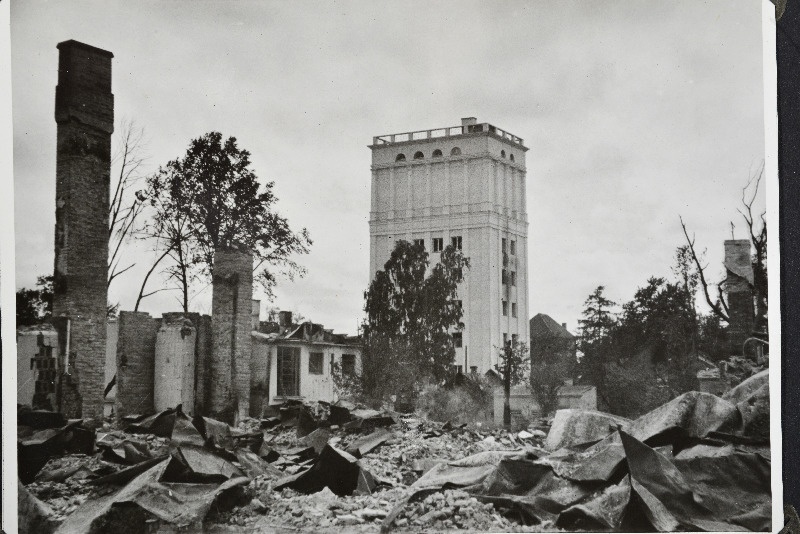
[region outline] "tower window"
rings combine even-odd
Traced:
[[[506,238],[502,238],[501,243],[501,248],[503,253],[505,253],[507,250],[507,240]]]
[[[502,303],[502,314],[503,316],[507,316],[508,314],[508,305],[507,301],[503,300]]]
[[[502,158],[506,158],[506,154],[505,150],[501,150],[501,156]]]
[[[424,251],[425,247],[425,244],[424,239],[415,239],[414,241],[414,245],[417,246],[421,247]]]
[[[463,345],[463,336],[461,332],[456,332],[452,334],[453,344],[455,348],[461,348]]]
[[[508,272],[506,269],[502,269],[501,274],[501,282],[503,285],[507,285],[508,283]]]
[[[395,161],[404,161],[406,160],[406,156],[402,153],[401,153],[397,155]]]
[[[503,345],[504,347],[507,343],[508,339],[508,334],[506,333],[504,333],[502,334],[503,338]]]
[[[433,243],[433,252],[441,252],[443,249],[443,238],[439,237],[438,238],[434,238],[432,239]]]
[[[462,236],[452,236],[451,239],[451,245],[457,250],[462,250]]]
[[[512,286],[516,286],[516,273],[515,271],[511,271],[510,274],[510,285]]]
[[[512,162],[515,161],[514,155],[512,154],[510,154],[510,159]]]
[[[515,255],[516,253],[516,241],[514,240],[510,240],[510,253],[511,255]]]
[[[424,159],[424,155],[421,151],[417,151],[414,155],[414,157],[412,157],[416,160],[420,159]]]
[[[442,151],[439,149],[435,149],[432,154],[432,157],[436,158],[437,157],[442,157]]]
[[[511,309],[512,315],[512,317],[516,318],[517,316],[517,303],[512,303]]]
[[[450,151],[451,156],[454,156],[461,155],[461,151],[459,147],[455,147]]]

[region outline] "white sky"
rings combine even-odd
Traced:
[[[574,331],[586,296],[601,283],[614,301],[628,300],[650,275],[668,276],[675,248],[684,242],[677,216],[681,213],[707,251],[712,278],[721,274],[722,241],[730,236],[729,220],[735,221],[737,238],[747,237],[737,209],[743,184],[764,158],[761,5],[757,0],[482,2],[452,1],[420,2],[65,2],[24,0],[12,3],[12,54],[17,286],[32,287],[37,275],[52,273],[55,182],[54,92],[57,81],[57,42],[74,39],[112,51],[116,119],[133,118],[148,134],[149,171],[185,153],[189,140],[214,129],[238,138],[240,146],[251,151],[255,171],[262,180],[274,180],[278,210],[296,228],[307,227],[314,241],[311,254],[297,259],[309,270],[305,279],[279,282],[274,306],[294,310],[341,332],[355,333],[369,276],[370,150],[373,135],[457,125],[461,117],[474,116],[524,138],[527,146],[531,314],[545,312]],[[112,285],[110,300],[131,310],[151,254],[133,247],[128,255],[139,264]],[[163,292],[144,301],[142,309],[155,315],[180,308],[174,296]],[[196,311],[210,311],[210,287],[192,301]]]

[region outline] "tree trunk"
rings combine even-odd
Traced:
[[[512,351],[510,343],[509,341],[504,350],[505,350],[504,381],[504,406],[503,421],[506,429],[510,429],[511,425],[510,391],[511,387],[511,365]]]

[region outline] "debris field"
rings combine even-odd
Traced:
[[[185,415],[180,407],[147,416],[132,416],[96,427],[81,420],[63,420],[59,414],[19,409],[20,532],[172,532],[179,530],[214,532],[432,532],[451,531],[496,532],[584,531],[771,530],[771,520],[768,371],[763,371],[721,396],[691,391],[634,420],[586,410],[559,410],[551,421],[542,420],[520,433],[429,421],[414,415],[366,409],[347,403],[305,405],[297,401],[276,407],[273,417],[245,420],[236,427],[205,417]]]

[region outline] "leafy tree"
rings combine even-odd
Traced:
[[[606,298],[604,294],[605,288],[601,284],[586,299],[582,314],[583,318],[578,320],[580,332],[578,346],[583,355],[580,365],[581,375],[581,381],[585,383],[594,384],[602,395],[605,374],[604,365],[609,358],[610,346],[609,335],[617,323],[612,308],[617,304]]]
[[[22,288],[16,291],[16,321],[17,327],[35,325],[46,321],[50,319],[52,315],[53,293],[53,276],[38,276],[35,289]]]
[[[168,270],[168,275],[177,281],[183,294],[182,304],[188,308],[189,285],[195,276],[207,278],[212,274],[214,253],[218,250],[249,250],[255,256],[254,278],[260,281],[268,297],[272,297],[278,273],[292,278],[305,273],[304,269],[293,260],[293,255],[307,253],[312,242],[305,228],[298,233],[291,231],[287,220],[273,211],[277,199],[273,192],[274,182],[268,182],[262,186],[251,168],[250,153],[238,147],[235,137],[224,139],[219,132],[210,132],[192,141],[184,157],[168,162],[149,181],[154,197],[151,203],[156,210],[153,234],[161,238],[161,245],[173,259],[173,267]]]
[[[367,316],[362,326],[364,341],[361,378],[362,391],[367,398],[378,399],[385,393],[414,398],[417,386],[427,380],[440,381],[444,379],[455,355],[451,331],[459,326],[463,311],[456,301],[457,286],[463,279],[463,269],[469,267],[469,260],[450,245],[441,253],[440,262],[429,269],[428,255],[422,246],[400,240],[382,270],[377,272],[365,295],[365,311]]]
[[[557,407],[558,393],[559,388],[564,384],[564,378],[572,375],[573,367],[572,362],[567,361],[562,358],[554,358],[552,359],[541,359],[531,363],[531,371],[530,375],[532,392],[536,397],[543,415],[551,414]]]
[[[504,407],[503,420],[505,428],[510,428],[511,424],[510,392],[512,386],[524,382],[527,378],[530,367],[530,359],[527,344],[520,342],[509,340],[499,352],[498,362],[495,366],[503,381],[504,395]]]

